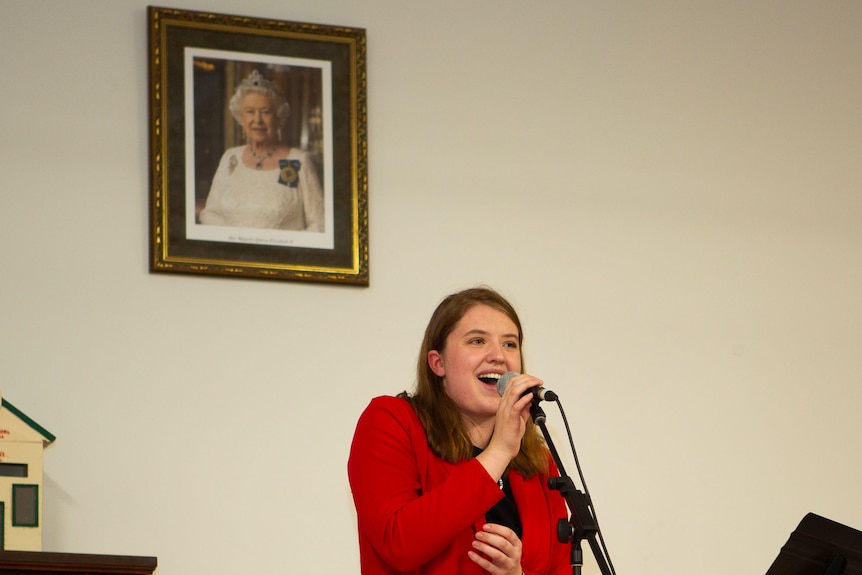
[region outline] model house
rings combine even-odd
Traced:
[[[43,460],[44,449],[55,440],[54,436],[3,398],[0,402],[0,549],[30,551],[41,551]]]

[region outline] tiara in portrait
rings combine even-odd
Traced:
[[[253,88],[280,93],[279,88],[272,82],[264,77],[255,69],[243,80],[239,86],[239,90]]]

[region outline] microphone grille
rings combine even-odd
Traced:
[[[511,379],[519,375],[520,374],[516,372],[511,371],[505,373],[501,375],[497,383],[497,390],[499,395],[502,396],[506,387]]]

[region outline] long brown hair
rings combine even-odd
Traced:
[[[473,446],[465,428],[459,409],[444,390],[443,379],[432,371],[428,362],[428,353],[432,350],[443,351],[448,337],[458,322],[475,305],[486,305],[503,313],[516,325],[520,344],[519,348],[522,370],[524,365],[523,350],[523,333],[521,323],[513,306],[495,290],[487,287],[476,287],[449,295],[436,308],[427,326],[418,359],[416,388],[413,395],[403,392],[398,395],[407,399],[416,411],[425,429],[429,445],[434,453],[450,463],[469,459],[473,453]],[[518,453],[509,466],[526,477],[548,472],[548,453],[544,441],[534,425],[528,424]]]

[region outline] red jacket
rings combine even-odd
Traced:
[[[405,399],[385,396],[373,399],[358,421],[349,457],[348,473],[358,518],[361,571],[363,575],[419,574],[480,575],[486,572],[467,557],[476,533],[485,523],[484,513],[503,497],[502,491],[477,460],[473,459],[453,464],[440,459],[429,448],[425,432],[415,412]],[[556,528],[559,519],[569,518],[562,495],[547,487],[547,476],[539,475],[526,479],[514,472],[509,472],[509,480],[523,528],[521,564],[527,575],[571,575],[569,546],[557,541]],[[557,475],[556,467],[551,460],[551,475]]]

